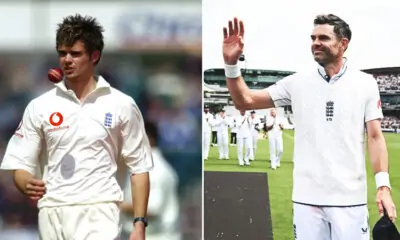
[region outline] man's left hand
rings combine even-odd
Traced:
[[[397,217],[396,208],[394,202],[393,202],[390,189],[387,187],[380,187],[377,192],[376,201],[378,208],[380,216],[384,216],[384,209],[386,209],[388,216],[393,222],[395,221]]]
[[[134,231],[131,233],[130,238],[129,240],[145,240],[145,227],[143,223],[139,222],[136,222],[134,226]]]

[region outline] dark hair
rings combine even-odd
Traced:
[[[334,32],[338,38],[347,38],[350,42],[352,35],[351,29],[350,28],[348,24],[343,20],[337,16],[333,14],[328,14],[326,15],[318,15],[314,20],[314,25],[320,25],[327,24],[333,26],[334,26]]]
[[[56,33],[56,50],[62,45],[70,46],[74,45],[77,41],[81,41],[84,43],[86,51],[91,55],[93,52],[98,51],[100,52],[99,60],[94,64],[98,64],[104,47],[104,40],[103,34],[104,30],[102,26],[97,22],[96,18],[88,16],[83,16],[78,14],[65,17],[62,22],[58,26]]]
[[[158,136],[158,130],[157,126],[154,123],[147,121],[146,120],[144,124],[146,133],[148,136],[148,137],[153,139],[155,144],[156,142],[157,144]]]

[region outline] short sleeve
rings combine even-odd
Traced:
[[[8,143],[4,157],[2,162],[0,168],[4,170],[24,170],[32,174],[32,175],[36,175],[36,172],[39,167],[39,155],[41,152],[43,142],[40,119],[36,113],[33,102],[30,102],[26,108],[24,112],[23,117],[13,136],[11,138]]]
[[[131,174],[137,174],[141,173],[148,172],[153,169],[153,163],[151,149],[145,130],[144,125],[144,121],[141,113],[135,102],[131,99],[129,106],[122,112],[122,123],[121,127],[122,143],[121,155],[127,166],[128,170]]]
[[[371,78],[369,75],[370,79],[367,79],[371,82],[366,86],[369,86],[367,93],[366,99],[365,110],[365,122],[366,122],[377,119],[382,119],[383,115],[381,106],[381,102],[378,85],[375,79],[371,76]]]
[[[293,76],[288,76],[278,81],[273,85],[269,86],[266,90],[270,95],[274,103],[275,107],[279,107],[291,105],[291,85],[293,82]]]

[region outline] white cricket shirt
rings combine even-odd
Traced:
[[[282,130],[279,125],[284,123],[280,117],[274,117],[270,116],[268,117],[267,118],[267,127],[271,127],[272,125],[272,129],[270,129],[267,133],[269,138],[270,137],[278,137],[276,138],[282,137]]]
[[[203,124],[203,133],[211,134],[211,129],[214,123],[214,117],[211,113],[207,113],[203,112],[203,122],[202,120]]]
[[[231,117],[233,118],[230,118],[230,130],[231,128],[230,132],[233,133],[237,133],[238,129],[237,124],[238,126],[237,121],[238,120],[234,117]]]
[[[245,115],[243,116],[241,115],[237,117],[236,121],[238,128],[237,134],[237,138],[246,138],[251,136],[251,128],[249,116]]]
[[[111,87],[102,77],[98,77],[97,87],[81,104],[71,89],[67,90],[63,81],[55,85],[56,87],[31,101],[26,108],[20,126],[8,144],[1,168],[9,170],[23,169],[37,176],[36,168],[40,165],[42,170],[42,177],[46,185],[47,192],[38,203],[39,208],[44,207],[117,201],[123,201],[123,193],[116,179],[117,161],[124,161],[132,174],[136,174],[150,171],[153,166],[151,150],[144,128],[143,116],[132,98]]]
[[[321,69],[303,73],[299,73],[286,77],[267,89],[277,107],[292,105],[294,121],[296,123],[294,153],[293,194],[293,201],[307,204],[331,206],[343,206],[367,204],[367,196],[365,158],[365,123],[372,120],[383,118],[380,102],[380,96],[376,80],[370,75],[346,66],[328,83],[323,77],[324,73]]]
[[[259,119],[256,115],[253,119],[250,115],[249,119],[250,123],[250,127],[252,135],[258,135],[258,130],[260,130],[261,126],[260,127],[261,123],[260,119]]]
[[[216,121],[216,125],[215,123],[217,130],[217,132],[220,133],[224,134],[228,134],[228,129],[229,125],[228,118],[225,116],[223,119],[221,116],[217,116]]]

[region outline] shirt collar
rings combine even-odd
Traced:
[[[346,71],[347,69],[347,58],[345,57],[343,57],[343,63],[341,68],[338,73],[333,76],[329,79],[329,77],[326,72],[324,68],[320,65],[318,65],[318,72],[321,76],[322,77],[327,81],[329,80],[329,82],[338,80]]]
[[[109,83],[100,75],[94,77],[97,81],[96,88],[95,87],[94,91],[100,89],[105,88],[109,88],[111,87]],[[60,82],[55,84],[55,86],[59,88],[61,90],[65,92],[69,91],[68,90],[65,83],[65,78],[62,78],[64,79]]]

